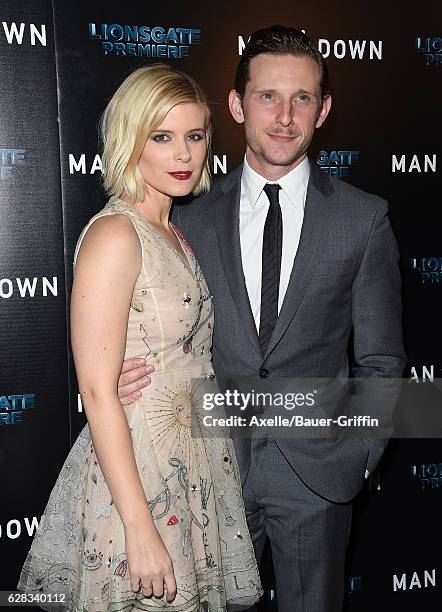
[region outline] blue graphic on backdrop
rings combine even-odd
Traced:
[[[23,418],[23,412],[36,407],[36,394],[19,394],[0,396],[0,426],[5,425],[16,425],[22,422]]]
[[[349,576],[348,579],[348,593],[351,595],[361,587],[362,577],[363,576]]]
[[[136,56],[154,58],[181,58],[188,57],[191,45],[199,43],[201,39],[201,29],[195,28],[172,27],[166,28],[159,26],[152,27],[133,25],[108,24],[104,23],[98,24],[89,22],[89,39],[100,41],[102,50],[105,55],[130,56]]]
[[[416,37],[415,46],[417,51],[422,53],[424,57],[426,66],[433,66],[437,65],[442,66],[442,37],[427,37],[419,36]]]
[[[422,284],[429,285],[439,285],[442,281],[442,257],[420,257],[420,258],[411,258],[411,269],[419,275],[419,278]]]
[[[26,164],[25,163],[25,155],[26,151],[23,149],[4,149],[0,148],[0,180],[2,180],[11,177],[14,167]]]
[[[356,150],[333,150],[329,153],[324,150],[320,150],[317,160],[317,163],[322,171],[328,174],[342,178],[348,176],[351,166],[357,164],[359,160],[360,151]]]
[[[412,465],[410,467],[411,474],[418,482],[419,486],[419,490],[423,491],[431,489],[437,489],[442,488],[442,463],[428,463],[430,464]]]

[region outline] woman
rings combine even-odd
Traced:
[[[88,421],[63,465],[22,572],[18,588],[30,592],[66,595],[58,608],[85,612],[170,609],[182,612],[226,610],[226,601],[248,608],[261,594],[258,571],[245,521],[241,489],[231,442],[227,435],[205,437],[198,416],[203,392],[214,380],[210,357],[213,316],[211,297],[194,255],[177,228],[167,222],[173,197],[202,192],[209,187],[208,154],[210,135],[209,110],[203,93],[191,78],[167,66],[158,64],[136,70],[124,81],[108,105],[102,120],[104,180],[111,197],[105,208],[89,221],[77,244],[71,306],[72,345],[80,392]],[[123,359],[141,355],[156,366],[150,387],[137,402],[123,409],[117,395],[117,383]]]

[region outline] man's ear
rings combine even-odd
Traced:
[[[244,123],[244,117],[241,99],[238,93],[234,89],[230,91],[228,101],[229,109],[231,113],[234,120],[238,123]]]
[[[322,107],[316,123],[315,127],[318,128],[322,126],[329,113],[331,108],[332,100],[331,95],[327,95],[324,99],[322,103]]]

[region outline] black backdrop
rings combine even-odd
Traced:
[[[242,44],[253,30],[278,22],[304,29],[316,42],[329,63],[334,104],[331,116],[315,138],[312,151],[322,169],[389,200],[391,217],[400,247],[403,278],[404,320],[411,384],[431,384],[441,373],[442,246],[440,239],[441,134],[439,126],[442,66],[442,7],[439,2],[413,3],[346,1],[327,3],[291,2],[287,0],[210,3],[195,0],[191,3],[97,2],[50,0],[2,0],[0,7],[0,431],[0,556],[2,563],[0,590],[13,589],[34,531],[63,460],[83,423],[67,337],[68,298],[72,279],[72,259],[76,240],[87,219],[104,205],[105,197],[100,182],[97,121],[111,94],[131,70],[159,59],[145,56],[148,52],[192,74],[208,93],[214,118],[214,175],[231,170],[241,161],[244,146],[242,131],[229,116],[226,101]],[[362,612],[378,607],[385,609],[439,611],[441,574],[439,522],[442,490],[442,445],[439,439],[392,440],[381,465],[355,503],[354,526],[348,565],[348,610]],[[148,26],[156,42],[118,40],[124,26]],[[269,608],[276,609],[273,599],[273,581],[269,561],[264,573]],[[173,30],[165,43],[156,27]],[[166,57],[180,52],[181,58]]]

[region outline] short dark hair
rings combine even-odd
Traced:
[[[311,57],[317,64],[320,70],[320,91],[322,101],[329,93],[329,78],[327,65],[322,55],[318,50],[311,39],[301,31],[293,28],[277,25],[253,32],[244,49],[236,71],[234,87],[239,96],[243,99],[245,93],[246,85],[250,77],[250,63],[253,58],[263,53]]]

